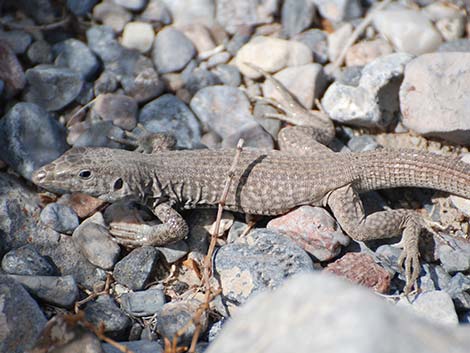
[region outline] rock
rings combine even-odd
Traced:
[[[132,19],[132,15],[122,7],[112,2],[101,2],[93,8],[93,18],[103,23],[103,25],[111,27],[115,32],[121,32],[126,24]]]
[[[31,176],[34,170],[54,160],[64,153],[68,147],[65,141],[65,129],[50,115],[41,107],[32,103],[16,103],[0,121],[0,140],[4,141],[0,146],[0,158],[7,163],[15,170],[28,180],[31,180]]]
[[[43,40],[37,40],[30,45],[28,49],[26,54],[29,60],[34,64],[51,64],[53,59],[52,48],[48,42]]]
[[[437,3],[432,3],[424,8],[423,11],[435,24],[436,28],[439,32],[445,41],[449,41],[454,40],[461,38],[464,34],[465,30],[465,15],[463,11],[457,7],[447,6],[445,4]]]
[[[113,62],[119,60],[121,56],[123,51],[123,47],[119,44],[115,37],[115,34],[112,27],[106,26],[93,26],[88,29],[86,33],[87,40],[88,46],[92,51],[100,57],[102,61],[106,63]],[[104,5],[109,6],[109,3],[101,3],[94,8]]]
[[[340,54],[353,32],[353,28],[350,23],[346,23],[338,28],[332,33],[329,34],[328,39],[328,55],[330,62],[334,62]]]
[[[312,53],[306,45],[300,42],[283,40],[283,39],[261,36],[254,37],[239,50],[235,58],[235,64],[242,74],[247,76],[255,80],[261,76],[258,72],[244,64],[249,63],[261,68],[268,73],[272,73],[289,66],[294,66],[305,65],[311,63],[313,59]]]
[[[167,245],[163,247],[163,246],[156,247],[156,248],[168,264],[171,264],[176,262],[182,258],[188,253],[189,249],[187,243],[183,240],[176,242]]]
[[[83,82],[81,75],[75,71],[68,68],[45,65],[39,65],[26,71],[26,78],[28,85],[26,89],[25,96],[26,101],[36,104],[49,111],[56,111],[65,107],[75,99],[81,93]]]
[[[380,148],[380,146],[372,135],[362,135],[358,136],[354,136],[349,140],[347,145],[350,150],[354,152],[371,151]]]
[[[95,301],[87,303],[84,309],[85,314],[85,318],[96,326],[102,323],[105,325],[104,331],[108,337],[119,339],[123,339],[127,330],[131,327],[131,319],[124,314],[110,296],[106,295],[101,295]]]
[[[468,90],[470,74],[470,54],[464,53],[452,53],[434,53],[420,56],[409,63],[406,68],[403,82],[400,89],[400,102],[404,125],[422,135],[441,138],[459,144],[469,144],[470,132],[470,122],[467,118],[470,104],[470,98],[462,93]]]
[[[136,100],[125,95],[119,94],[110,94],[102,94],[97,97],[93,106],[93,111],[105,121],[112,121],[113,124],[125,130],[132,130],[137,125],[137,116],[138,106]]]
[[[130,22],[125,25],[122,36],[121,44],[125,47],[131,49],[137,49],[140,53],[145,53],[149,51],[153,43],[155,35],[154,30],[151,24],[143,22]]]
[[[139,114],[139,122],[150,132],[168,132],[172,134],[176,137],[179,146],[187,148],[193,148],[199,144],[201,136],[199,123],[194,115],[185,103],[175,96],[171,94],[165,94],[143,106]]]
[[[383,129],[394,123],[399,107],[398,93],[400,88],[400,84],[406,65],[411,59],[410,55],[402,53],[397,53],[378,58],[364,67],[357,87],[335,82],[329,86],[325,93],[321,102],[324,109],[333,120],[355,126],[373,127]]]
[[[328,60],[328,51],[327,36],[325,32],[319,29],[310,29],[293,37],[292,39],[300,42],[304,44],[312,50],[314,62],[321,64],[325,64]]]
[[[376,12],[373,21],[373,25],[381,35],[389,40],[395,48],[397,52],[404,52],[415,55],[419,55],[431,52],[436,50],[442,42],[441,36],[426,16],[415,10],[399,8],[393,8]],[[408,28],[404,32],[403,28]]]
[[[289,38],[309,28],[312,24],[315,19],[315,12],[316,8],[313,2],[308,0],[285,0],[282,6],[281,20],[283,29],[283,33],[287,35]]]
[[[0,276],[0,298],[2,298],[2,304],[0,312],[0,321],[2,324],[2,338],[0,341],[0,353],[21,353],[31,348],[45,325],[47,321],[43,313],[36,302],[30,296],[22,286],[12,279],[5,276]]]
[[[115,3],[126,8],[126,9],[134,11],[139,11],[143,10],[146,6],[148,2],[148,0],[113,0]]]
[[[79,73],[84,80],[92,80],[96,75],[100,67],[99,61],[93,52],[81,41],[74,39],[69,39],[54,45],[53,50],[55,57],[55,65],[62,67],[66,67]]]
[[[165,304],[157,314],[157,330],[160,335],[168,339],[172,342],[175,334],[189,323],[190,323],[182,335],[179,336],[178,340],[179,344],[190,344],[193,335],[196,328],[193,322],[191,321],[195,314],[201,303],[195,300],[189,301],[171,302]],[[204,311],[200,319],[201,333],[204,333],[207,328],[207,312]]]
[[[13,96],[23,89],[26,83],[25,75],[22,67],[20,63],[12,49],[4,42],[0,41],[0,78],[4,83],[4,90],[3,95],[6,99]]]
[[[465,327],[436,325],[394,306],[366,290],[324,273],[311,273],[297,276],[289,280],[280,288],[272,292],[267,291],[253,298],[226,323],[222,332],[208,348],[207,353],[222,353],[252,351],[260,350],[274,353],[291,351],[295,341],[295,351],[299,353],[315,351],[321,353],[331,352],[344,353],[348,352],[383,353],[394,351],[405,353],[440,353],[445,346],[446,351],[457,353],[467,352],[470,341]],[[305,332],[315,332],[315,335],[305,335]]]
[[[98,78],[94,83],[94,92],[95,96],[99,96],[100,94],[111,93],[117,90],[119,82],[117,77],[115,74],[105,71],[98,77]]]
[[[67,0],[66,3],[67,8],[75,15],[78,16],[83,16],[89,13],[98,1],[99,0]]]
[[[196,50],[199,55],[205,56],[204,52],[211,52],[216,47],[216,43],[214,41],[213,36],[210,30],[205,25],[194,23],[196,24],[189,24],[182,27],[181,26],[181,30],[186,37],[189,38],[195,47]]]
[[[48,226],[56,231],[60,233],[71,234],[75,228],[77,228],[79,224],[79,220],[77,215],[73,209],[67,206],[56,203],[50,203],[42,210],[40,218],[42,223]]]
[[[166,73],[179,71],[183,69],[194,56],[196,52],[195,48],[191,41],[181,32],[171,27],[167,27],[159,32],[158,33],[155,39],[154,46],[152,52],[152,57],[154,64],[157,68],[159,73]]]
[[[5,32],[0,30],[0,41],[7,44],[11,48],[15,54],[24,54],[30,45],[32,41],[32,37],[29,33],[22,31],[17,30],[13,30]]]
[[[118,260],[120,253],[120,246],[113,240],[106,227],[101,224],[104,223],[101,213],[98,213],[84,222],[73,232],[72,238],[77,247],[79,248],[81,253],[94,265],[107,270],[112,269]]]
[[[222,290],[222,294],[228,310],[233,310],[233,305],[244,303],[252,294],[268,289],[272,289],[281,285],[286,278],[300,272],[313,271],[312,261],[304,251],[290,239],[281,235],[277,232],[271,230],[255,229],[242,238],[233,243],[222,246],[215,256],[214,272],[219,279]]]
[[[444,43],[440,45],[437,51],[440,52],[470,52],[470,39],[464,38],[462,39],[455,40],[448,42]]]
[[[273,76],[278,80],[308,109],[312,109],[315,100],[321,97],[327,85],[327,77],[321,65],[314,63],[306,65],[291,67],[281,70]],[[279,92],[269,80],[265,80],[263,87],[263,93],[264,97],[275,99],[278,102],[287,106],[288,104]]]
[[[346,55],[345,60],[347,66],[363,66],[374,60],[378,58],[392,53],[393,49],[388,42],[382,39],[374,39],[376,40],[366,41],[360,42],[354,45],[348,50]]]
[[[251,122],[242,126],[236,131],[232,134],[225,137],[222,142],[222,148],[228,148],[235,149],[240,139],[244,139],[244,147],[256,148],[269,150],[274,149],[274,143],[272,137],[265,131],[261,125],[256,122]]]
[[[409,299],[403,298],[397,303],[397,306],[405,307],[432,322],[440,324],[449,325],[452,327],[458,323],[458,318],[451,297],[445,291],[430,291],[416,295],[409,303]]]
[[[157,312],[162,308],[165,302],[165,296],[163,292],[162,288],[153,287],[143,291],[124,293],[120,296],[121,301],[121,305],[124,310],[130,314],[137,317],[148,316],[154,315]]]
[[[194,69],[189,74],[183,75],[184,81],[184,87],[189,93],[192,97],[196,92],[205,87],[217,85],[221,85],[222,82],[216,74],[208,70],[202,69]]]
[[[71,275],[58,277],[48,276],[8,275],[8,276],[24,286],[29,293],[35,297],[52,305],[67,308],[71,308],[78,298],[79,291],[76,283],[73,277]]]
[[[70,141],[74,147],[102,147],[115,148],[120,147],[120,144],[112,140],[108,137],[111,137],[123,138],[123,130],[117,126],[113,125],[111,121],[98,121],[92,125],[77,137],[75,141]],[[70,132],[69,137],[70,139]]]
[[[361,1],[357,0],[312,0],[318,8],[319,13],[322,17],[327,19],[332,22],[345,22],[349,20],[358,18],[362,16],[363,10],[361,5]]]
[[[119,342],[119,344],[125,347],[129,350],[133,352],[144,353],[163,353],[164,351],[163,347],[161,346],[159,342],[142,339],[144,340],[132,341],[127,341]],[[111,344],[105,343],[101,345],[105,353],[120,353],[123,351],[113,347]]]
[[[213,25],[215,21],[215,6],[214,1],[210,0],[162,0],[163,4],[167,7],[173,18],[173,23],[176,25],[181,26],[189,24],[197,23],[205,25],[209,27]]]
[[[3,256],[1,264],[2,266],[2,270],[9,274],[24,275],[49,276],[59,275],[57,269],[50,260],[40,255],[36,249],[32,244],[28,244],[10,251]]]
[[[270,221],[267,225],[268,229],[276,230],[281,232],[292,239],[299,246],[312,255],[319,261],[325,261],[330,260],[340,253],[342,246],[348,245],[350,240],[341,230],[339,226],[332,216],[324,209],[319,207],[306,206],[302,206],[284,215],[276,218]]]
[[[59,19],[60,13],[59,9],[53,5],[50,0],[18,0],[15,5],[19,7],[23,12],[35,20],[39,24],[49,24]]]
[[[130,252],[129,254],[116,264],[113,272],[113,276],[117,282],[128,287],[129,289],[136,290],[142,290],[149,280],[152,274],[159,257],[158,251],[154,247],[148,246],[142,246],[144,247],[137,248]]]
[[[86,218],[93,214],[105,203],[104,201],[85,194],[79,193],[75,193],[71,194],[66,194],[61,196],[57,202],[65,205],[71,207],[75,211],[79,218]]]
[[[380,293],[387,294],[390,288],[391,276],[385,269],[376,263],[370,255],[363,253],[347,253],[339,259],[327,265],[325,270],[345,278],[356,284],[362,285],[369,288],[373,288],[376,292]]]
[[[439,241],[436,245],[436,249],[437,253],[442,265],[447,272],[465,271],[470,268],[470,243],[467,239],[452,237],[445,234],[440,235],[447,241],[445,242]]]

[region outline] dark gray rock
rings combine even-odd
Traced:
[[[10,251],[3,256],[2,261],[2,268],[6,273],[20,275],[52,276],[58,275],[57,267],[48,259],[40,255],[34,246],[30,244],[26,245]]]
[[[48,42],[44,40],[38,40],[31,44],[26,53],[29,60],[34,64],[51,64],[53,59],[52,48]]]
[[[90,12],[95,4],[99,1],[97,0],[67,0],[66,3],[67,8],[74,14],[77,16],[83,16]]]
[[[118,342],[122,345],[133,352],[138,353],[163,353],[164,351],[163,347],[159,343],[155,341],[143,340],[137,341],[130,341]],[[118,349],[107,343],[103,343],[102,347],[105,353],[121,353],[122,351]]]
[[[19,283],[23,285],[28,292],[35,297],[40,299],[52,305],[67,308],[72,307],[77,299],[79,294],[77,285],[73,277],[69,275],[67,276],[56,277],[50,276],[31,276],[9,275],[9,277],[14,279]]]
[[[6,99],[15,95],[24,88],[26,81],[24,72],[20,62],[11,48],[7,44],[0,41],[0,80],[4,81],[5,86],[5,90],[4,95]]]
[[[182,70],[194,56],[196,52],[194,45],[183,33],[171,27],[167,27],[159,32],[156,37],[152,51],[152,55],[153,61],[159,73],[163,73],[176,72]]]
[[[205,69],[201,69],[197,68],[198,69],[192,70],[188,75],[184,75],[185,87],[189,92],[191,96],[204,87],[218,85],[222,84],[222,82],[216,74],[210,71]]]
[[[54,6],[50,0],[19,0],[14,3],[19,7],[29,16],[34,19],[37,24],[46,24],[51,23],[58,20],[61,15],[61,11],[60,7]]]
[[[69,68],[77,72],[82,76],[84,80],[90,80],[95,77],[100,67],[99,61],[94,53],[81,41],[74,39],[69,39],[54,45],[53,50],[55,57],[55,65]]]
[[[117,282],[133,290],[141,290],[150,279],[156,264],[159,258],[159,253],[154,247],[148,246],[145,246],[135,249],[124,258],[116,264],[113,272],[113,276]]]
[[[289,38],[297,34],[310,27],[315,17],[315,6],[313,2],[309,0],[285,0],[282,6],[281,19],[283,33]]]
[[[76,98],[75,101],[78,103],[82,105],[86,105],[86,104],[91,102],[91,101],[94,97],[94,90],[93,83],[89,82],[84,82],[82,89],[80,93]]]
[[[33,171],[57,158],[66,151],[68,147],[65,141],[65,129],[43,109],[37,105],[30,103],[17,103],[0,121],[0,141],[4,141],[0,146],[0,158],[8,164],[25,178],[30,180]]]
[[[49,203],[42,211],[40,217],[42,223],[50,227],[56,231],[60,233],[71,234],[75,228],[77,228],[79,224],[79,220],[77,215],[73,209],[68,206],[56,203]]]
[[[121,300],[121,306],[125,311],[134,316],[140,317],[145,316],[150,316],[154,314],[161,309],[165,302],[165,296],[163,292],[162,288],[155,287],[142,291],[123,293],[120,298]]]
[[[83,83],[82,76],[75,71],[68,68],[59,67],[48,65],[39,65],[26,71],[25,75],[28,85],[26,89],[25,96],[26,101],[34,103],[49,111],[56,111],[62,109],[74,100],[80,94]]]
[[[168,264],[171,264],[179,260],[185,256],[188,252],[189,250],[187,243],[183,240],[169,244],[165,246],[156,247],[161,254],[162,256]]]
[[[111,93],[117,90],[119,82],[117,76],[113,73],[106,71],[104,71],[98,78],[94,83],[94,92],[95,96],[99,96],[98,95],[107,93]]]
[[[23,31],[15,30],[5,32],[0,30],[0,40],[8,44],[15,54],[24,54],[32,42],[32,38],[30,34]]]
[[[198,121],[194,115],[184,102],[177,97],[171,94],[166,94],[146,104],[141,110],[139,116],[139,122],[150,132],[168,132],[172,134],[176,137],[178,146],[190,148],[200,143],[200,127]]]
[[[0,276],[0,298],[2,298],[2,303],[0,311],[1,332],[0,349],[0,353],[22,353],[26,350],[32,347],[47,321],[44,315],[38,305],[20,284],[6,276]]]
[[[125,315],[110,296],[103,295],[98,297],[96,301],[87,304],[84,309],[86,319],[98,327],[101,322],[105,325],[105,333],[110,337],[116,339],[122,339],[125,337],[125,333],[129,330],[132,322],[130,318]]]
[[[92,51],[100,57],[102,61],[106,63],[115,61],[119,59],[122,53],[123,48],[118,42],[115,37],[115,34],[112,28],[108,26],[93,26],[88,29],[86,33],[87,40],[88,46]]]

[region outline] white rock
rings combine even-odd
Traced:
[[[155,35],[153,27],[149,23],[139,22],[128,22],[124,28],[122,36],[121,44],[125,47],[132,49],[136,49],[142,53],[145,53],[149,51],[152,45]]]
[[[416,55],[431,52],[437,49],[442,42],[442,38],[429,19],[424,15],[418,11],[405,9],[398,9],[394,8],[377,12],[374,17],[373,22],[376,29],[386,38],[391,41],[397,51],[405,52]]]
[[[339,28],[328,36],[328,55],[331,62],[334,62],[335,60],[341,52],[353,31],[353,27],[350,23],[346,23]]]

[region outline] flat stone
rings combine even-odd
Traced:
[[[161,309],[165,302],[165,296],[162,289],[154,287],[143,291],[124,293],[120,296],[121,302],[121,306],[125,311],[134,316],[140,317],[145,316],[149,316],[153,315]]]

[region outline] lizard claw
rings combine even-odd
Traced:
[[[401,242],[403,250],[398,260],[398,264],[405,272],[405,280],[406,282],[404,290],[405,295],[408,295],[418,279],[421,271],[419,249],[418,242],[420,233],[422,228],[421,222],[415,217],[410,217],[409,221],[403,232],[403,237]]]

